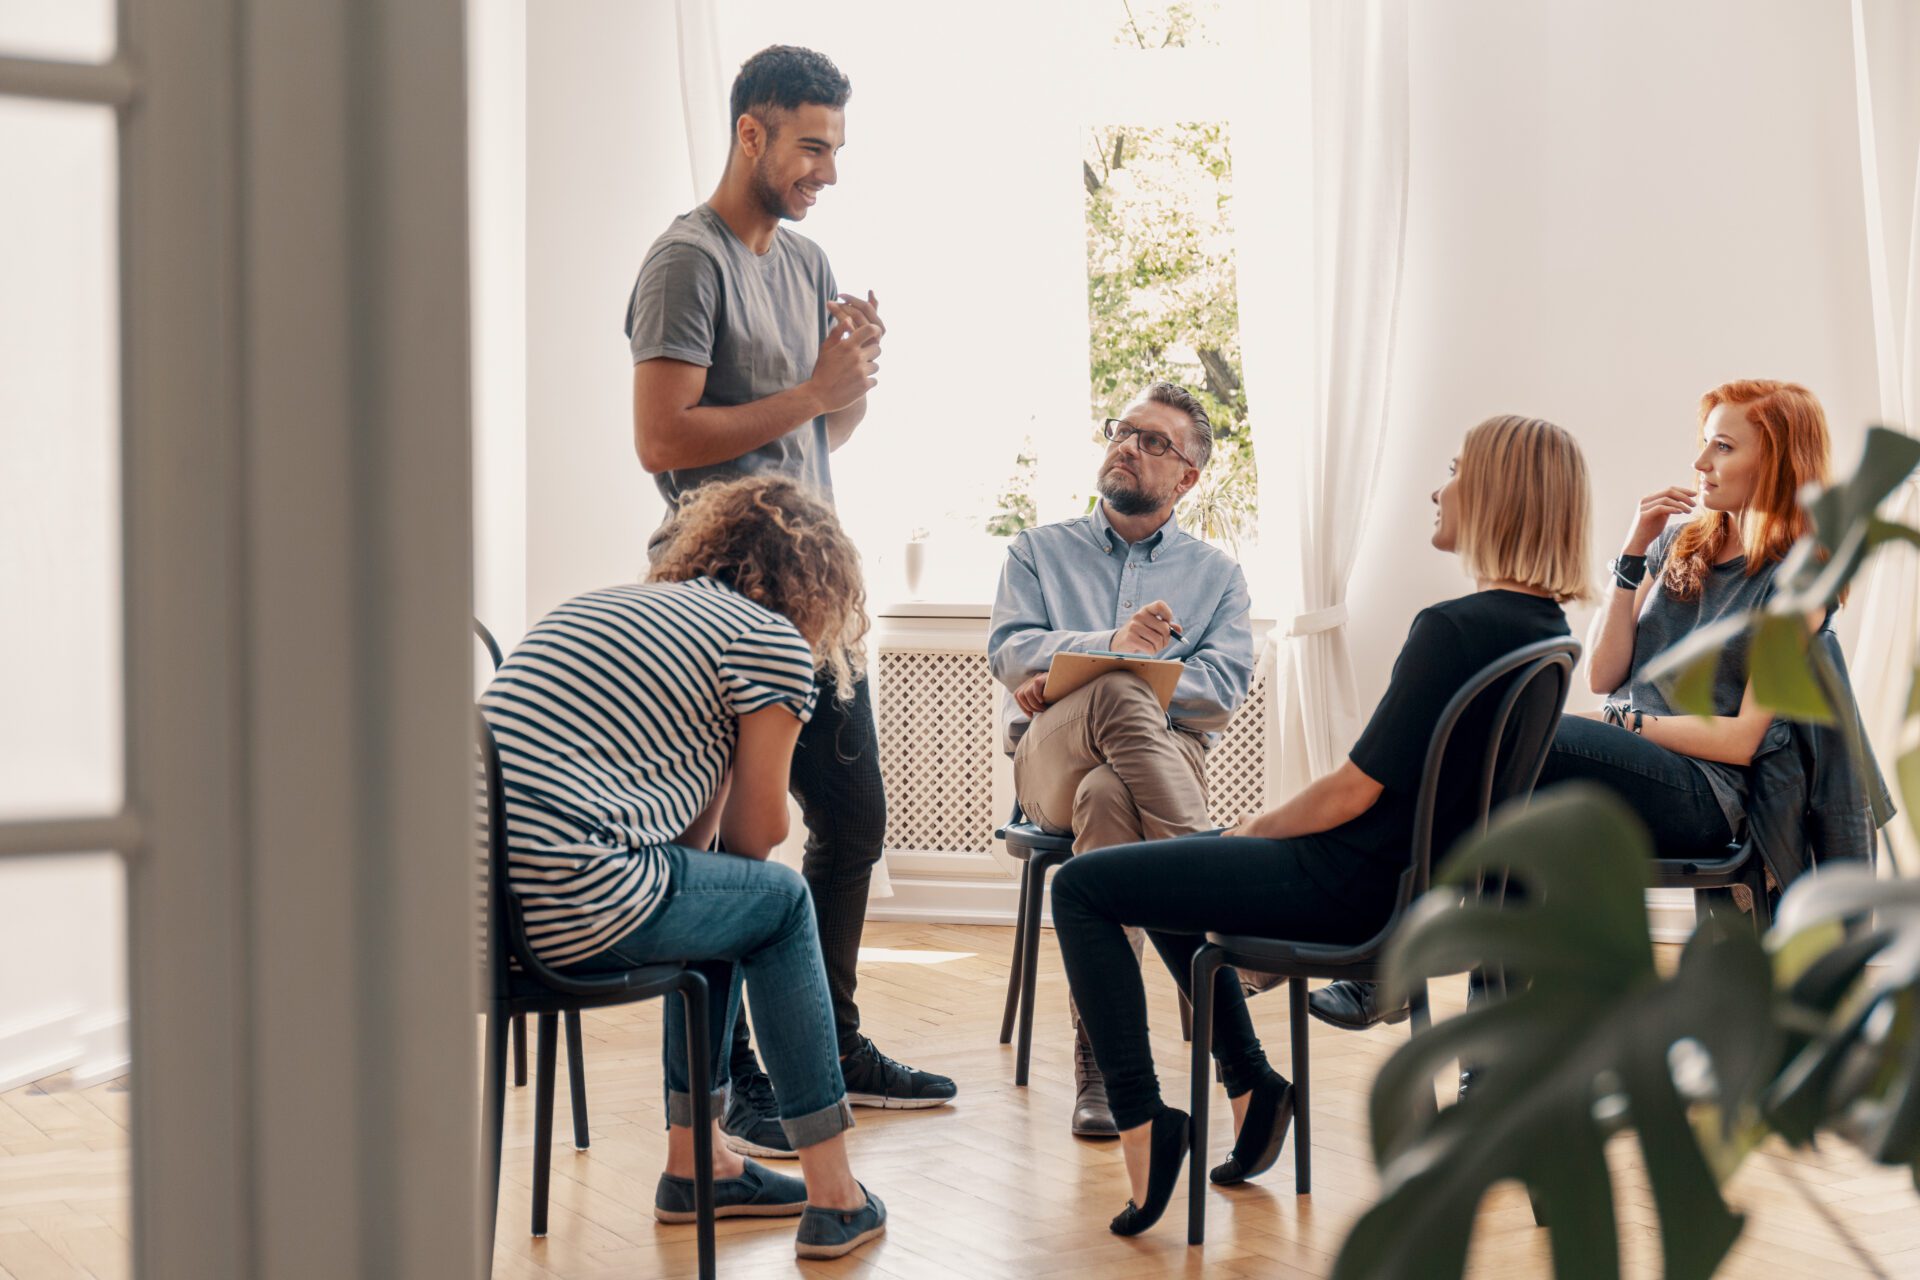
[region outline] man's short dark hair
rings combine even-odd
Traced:
[[[1162,404],[1183,412],[1188,416],[1192,426],[1193,452],[1193,464],[1203,469],[1210,456],[1213,440],[1213,429],[1209,416],[1198,398],[1181,386],[1161,380],[1152,384],[1139,398],[1143,400]]]
[[[818,52],[796,46],[774,45],[758,52],[744,62],[732,86],[730,98],[729,138],[736,137],[738,120],[744,114],[753,114],[765,124],[771,137],[777,130],[776,112],[790,111],[808,103],[843,109],[851,95],[850,82],[831,60]]]

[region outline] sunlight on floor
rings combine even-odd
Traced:
[[[897,948],[875,948],[861,947],[859,954],[859,963],[894,963],[924,965],[936,965],[971,958],[977,953],[903,949]]]

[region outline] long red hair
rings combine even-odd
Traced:
[[[1728,539],[1740,540],[1745,530],[1746,573],[1750,576],[1783,559],[1794,543],[1810,529],[1810,519],[1799,504],[1798,493],[1807,483],[1826,484],[1829,478],[1830,442],[1825,412],[1815,395],[1799,384],[1774,380],[1751,379],[1731,381],[1702,395],[1698,420],[1702,429],[1713,410],[1725,404],[1744,409],[1743,417],[1757,432],[1761,454],[1759,475],[1747,509],[1755,518],[1744,523],[1733,513],[1702,510],[1677,534],[1661,577],[1665,588],[1681,600],[1697,599],[1711,563]]]

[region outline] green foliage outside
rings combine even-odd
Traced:
[[[1098,425],[1154,381],[1173,381],[1200,397],[1215,427],[1214,452],[1200,482],[1182,503],[1178,518],[1201,537],[1233,549],[1254,532],[1257,500],[1255,462],[1243,386],[1231,216],[1232,168],[1227,126],[1217,121],[1154,127],[1107,125],[1088,130],[1081,178],[1086,191],[1090,374],[1089,440],[1103,446]],[[1115,43],[1146,49],[1175,48],[1202,41],[1205,15],[1193,3],[1123,3],[1116,6]],[[1033,523],[1031,448],[1024,450],[988,524],[989,533],[1010,533]]]

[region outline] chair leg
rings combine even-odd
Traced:
[[[489,1174],[484,1237],[489,1276],[497,1221],[503,1138],[503,1127],[510,1016],[503,1011],[488,1012],[486,1019],[486,1054],[483,1073],[483,1131],[482,1152]]]
[[[1754,906],[1752,917],[1754,928],[1763,936],[1771,926],[1771,906],[1766,885],[1767,873],[1765,863],[1756,850],[1748,858],[1745,870],[1744,880],[1752,895]]]
[[[1020,998],[1024,952],[1025,922],[1032,867],[1031,860],[1021,866],[1019,899],[1015,919],[1016,928],[1002,1025],[999,1037],[999,1044],[1008,1044],[1011,1040]]]
[[[1431,1027],[1431,1018],[1428,989],[1425,980],[1420,980],[1414,987],[1409,996],[1411,1022],[1410,1035],[1417,1035]],[[1437,1114],[1438,1107],[1430,1081],[1423,1095],[1426,1115],[1430,1118]]]
[[[1220,948],[1206,943],[1194,954],[1189,985],[1194,995],[1190,1071],[1190,1111],[1192,1131],[1189,1156],[1189,1245],[1196,1245],[1204,1242],[1207,1143],[1212,1082],[1211,1047],[1213,1020],[1213,984],[1226,956]]]
[[[1023,1087],[1028,1084],[1036,986],[1040,916],[1045,897],[1047,872],[1053,863],[1036,855],[1029,862],[1030,883],[1022,922],[1021,1001],[1016,1052],[1016,1086]]]
[[[1289,981],[1289,1012],[1294,1094],[1294,1114],[1292,1139],[1295,1145],[1296,1195],[1306,1195],[1311,1193],[1311,1164],[1310,1075],[1308,997],[1307,979],[1293,976]]]
[[[527,1049],[526,1018],[524,1014],[517,1014],[512,1017],[513,1082],[515,1087],[524,1087],[527,1083]]]
[[[574,1134],[574,1146],[577,1151],[587,1151],[590,1145],[585,1077],[581,1012],[577,1009],[570,1009],[564,1014],[570,1082],[570,1095]]]
[[[714,1280],[716,1275],[715,1208],[712,1161],[711,1077],[708,1058],[711,1052],[707,983],[702,975],[689,969],[682,977],[680,988],[686,1012],[688,1056],[688,1073],[695,1166],[696,1242],[699,1280]]]
[[[531,1234],[537,1238],[547,1236],[552,1133],[558,1032],[558,1014],[542,1013],[537,1016],[537,1037],[535,1075],[535,1120]]]
[[[1190,1043],[1193,1039],[1192,1018],[1192,1005],[1185,993],[1177,990],[1177,995],[1183,1040]]]

